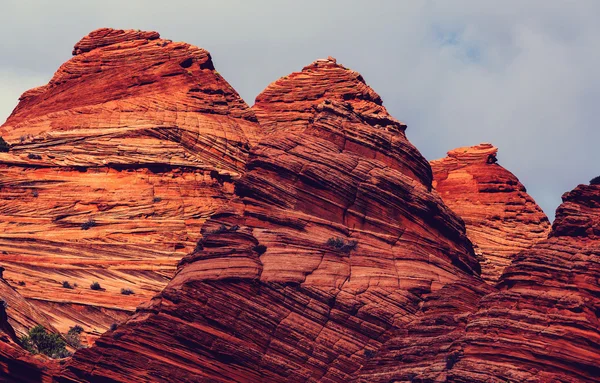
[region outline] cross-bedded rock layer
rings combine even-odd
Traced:
[[[0,193],[0,208],[11,220],[3,224],[0,246],[5,246],[6,276],[38,274],[33,280],[49,290],[65,276],[104,277],[105,294],[115,300],[123,280],[158,289],[167,263],[196,247],[179,262],[175,276],[160,293],[139,307],[129,320],[98,338],[92,347],[77,351],[72,359],[56,363],[29,355],[16,345],[10,320],[0,309],[0,377],[23,382],[452,382],[584,382],[599,381],[599,280],[600,186],[582,186],[564,195],[550,237],[517,254],[495,287],[482,281],[480,267],[463,223],[432,189],[431,167],[404,136],[405,126],[387,114],[380,98],[358,74],[330,60],[320,60],[270,85],[257,99],[254,109],[262,128],[228,85],[221,91],[191,91],[205,102],[194,118],[182,121],[186,133],[148,137],[128,129],[137,120],[126,114],[127,124],[112,127],[127,134],[111,136],[104,145],[132,142],[123,156],[136,165],[103,163],[94,141],[81,154],[62,139],[55,142],[59,155],[52,158],[50,149],[29,159],[23,150],[55,138],[61,124],[51,124],[55,112],[40,113],[29,124],[21,104],[10,119],[39,137],[19,139],[9,154],[0,154],[5,175]],[[534,224],[521,216],[538,217],[538,227],[546,222],[514,176],[486,160],[496,149],[487,145],[456,152],[440,162],[442,178],[435,174],[438,191],[443,183],[472,197],[485,198],[492,211],[502,204],[485,193],[519,204],[521,211],[498,210],[506,223],[498,234],[510,236],[516,224],[528,231]],[[153,56],[171,47],[163,65],[170,69],[171,57],[203,89],[219,78],[206,60],[181,60],[180,51],[153,32],[100,30],[83,39],[74,49],[75,57],[118,55],[154,44]],[[140,91],[134,98],[138,103],[152,98],[169,118],[178,118],[181,103],[196,102],[175,95],[187,85],[185,73],[167,75],[175,94],[165,88],[151,97]],[[31,304],[55,316],[66,316],[68,305],[30,298]],[[188,131],[200,130],[214,118],[219,120],[200,135],[199,143],[217,127],[211,147],[193,144]],[[95,292],[85,290],[86,309],[101,305]],[[138,157],[139,136],[149,141],[153,152]],[[173,143],[182,144],[188,154],[176,156],[175,165],[163,161],[178,150]],[[510,237],[502,248],[519,248],[525,240]],[[70,206],[63,201],[89,193],[83,202]],[[16,135],[8,124],[3,128],[14,144]],[[223,94],[228,104],[206,101]],[[40,211],[49,218],[38,222],[32,211]],[[490,281],[499,272],[485,264]],[[42,234],[41,221],[57,235]],[[246,155],[247,148],[265,134],[265,138]],[[469,180],[458,190],[452,179]],[[201,225],[202,240],[193,244]],[[115,93],[113,102],[122,102],[121,93]],[[46,88],[25,95],[34,98]],[[33,245],[41,257],[27,251]],[[52,264],[52,257],[60,257],[60,265]],[[94,225],[81,218],[94,217]],[[40,175],[51,182],[38,183]]]
[[[479,267],[461,222],[431,190],[428,165],[406,140],[402,125],[388,115],[377,96],[357,74],[329,60],[318,62],[275,83],[256,99],[260,124],[273,127],[268,137],[252,151],[244,176],[235,184],[238,200],[212,217],[202,229],[204,237],[196,251],[181,261],[177,274],[164,291],[120,328],[101,337],[93,348],[77,352],[59,381],[68,382],[104,379],[111,381],[153,381],[270,382],[291,381],[345,382],[358,378],[360,371],[394,333],[406,331],[434,305],[454,322],[489,289],[477,275]],[[440,326],[419,337],[444,349],[451,339],[449,326]],[[296,94],[286,95],[287,89],[313,89],[312,83],[329,91],[323,98]],[[275,108],[264,94],[273,98],[290,97],[284,112],[266,113]],[[345,90],[357,88],[370,97],[344,99]],[[436,355],[440,375],[444,370],[444,352]],[[426,361],[414,355],[416,371]],[[306,121],[297,126],[299,112]],[[169,344],[168,349],[158,353],[162,344]],[[372,118],[372,110],[378,110],[377,119]]]
[[[579,185],[574,190],[563,195],[563,203],[557,210],[550,237],[518,255],[504,273],[499,282],[499,291],[488,295],[481,300],[478,311],[469,318],[464,338],[456,347],[461,350],[461,356],[449,375],[452,382],[600,382],[600,224],[600,186]]]
[[[434,186],[446,204],[465,221],[468,237],[473,243],[481,265],[483,278],[490,283],[495,283],[512,260],[519,252],[546,238],[550,230],[550,223],[542,210],[527,193],[525,188],[513,174],[496,163],[497,148],[488,143],[475,146],[455,149],[449,152],[447,158],[431,161],[434,178]]]
[[[242,174],[250,142],[255,137],[257,126],[255,115],[234,90],[215,70],[208,51],[186,44],[160,39],[158,33],[101,29],[91,33],[76,44],[73,58],[61,66],[47,85],[25,92],[15,110],[0,130],[0,135],[13,146],[8,153],[0,153],[0,263],[6,268],[5,277],[19,292],[46,314],[54,326],[64,333],[73,324],[83,325],[86,330],[96,334],[127,318],[139,303],[147,301],[167,284],[179,260],[194,248],[203,222],[232,196],[233,181]],[[100,282],[101,290],[90,290],[92,282]],[[135,294],[122,296],[121,289],[131,289]],[[63,287],[64,280],[73,288]]]

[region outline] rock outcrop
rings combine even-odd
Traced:
[[[464,220],[469,238],[473,243],[481,265],[483,278],[490,283],[496,283],[503,271],[520,251],[525,250],[541,240],[546,239],[550,230],[550,224],[547,217],[541,209],[527,193],[525,188],[513,174],[496,163],[497,148],[489,144],[481,144],[476,146],[459,148],[449,151],[447,158],[431,161],[434,179],[433,185],[447,205]]]
[[[405,137],[406,126],[389,115],[378,96],[359,74],[336,63],[335,59],[320,60],[269,85],[250,109],[216,72],[206,50],[160,39],[157,33],[103,29],[91,33],[75,46],[73,59],[61,67],[49,85],[26,92],[0,133],[13,145],[8,153],[0,153],[0,263],[5,267],[0,292],[10,306],[0,305],[0,381],[73,383],[92,382],[352,382],[570,383],[600,382],[600,185],[581,185],[565,195],[550,233],[548,220],[513,174],[496,164],[496,148],[488,144],[454,150],[431,166]],[[61,333],[76,322],[97,335],[113,321],[124,321],[72,356],[59,362],[28,354],[17,343],[18,334],[38,323]],[[103,290],[87,289],[92,281],[99,281]],[[120,288],[132,288],[136,294],[122,295]]]
[[[11,146],[9,153],[0,153],[0,265],[4,266],[6,280],[47,315],[52,325],[64,333],[72,325],[79,324],[92,334],[98,334],[129,316],[138,304],[147,301],[166,286],[180,259],[194,249],[203,222],[229,199],[233,192],[233,181],[241,176],[258,125],[254,114],[237,93],[215,70],[208,51],[186,44],[160,39],[158,33],[101,29],[91,33],[76,44],[73,58],[61,66],[47,85],[24,92],[15,110],[0,129],[0,134]],[[101,290],[90,290],[92,282],[99,282]],[[121,289],[131,289],[135,294],[121,295]]]
[[[429,165],[405,138],[403,125],[388,115],[377,96],[358,74],[329,60],[319,61],[269,86],[257,99],[256,110],[262,125],[271,127],[269,134],[251,153],[245,175],[235,184],[237,200],[217,213],[202,227],[203,238],[195,252],[181,261],[176,275],[163,292],[122,326],[98,339],[94,347],[77,352],[58,381],[62,382],[101,381],[129,381],[294,382],[345,382],[358,378],[362,368],[374,358],[386,340],[396,334],[408,332],[434,309],[439,326],[412,338],[418,343],[412,358],[416,370],[425,362],[418,348],[432,344],[444,350],[454,338],[452,325],[490,289],[478,276],[479,267],[462,223],[431,190]],[[443,376],[445,353],[438,353],[436,362]],[[310,94],[317,87],[329,90],[320,98]],[[361,91],[360,96],[344,97],[352,89]],[[286,98],[285,108],[275,100]]]
[[[469,320],[464,340],[456,345],[461,351],[461,356],[450,372],[450,382],[600,382],[600,186],[580,185],[572,191],[563,195],[563,203],[557,210],[550,237],[518,255],[504,273],[498,284],[499,290],[483,298],[476,313]]]

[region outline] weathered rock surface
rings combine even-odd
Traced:
[[[14,145],[9,153],[0,153],[0,262],[7,268],[3,275],[15,288],[0,283],[0,293],[12,296],[14,313],[0,308],[0,381],[37,382],[475,382],[600,382],[600,186],[581,185],[565,195],[548,238],[548,220],[512,174],[487,159],[497,151],[490,145],[457,149],[430,165],[406,139],[405,126],[387,113],[380,98],[358,74],[336,63],[334,59],[320,60],[268,86],[250,110],[216,73],[205,50],[160,39],[156,32],[102,30],[91,33],[74,47],[75,58],[63,66],[49,85],[27,92],[1,132]],[[141,302],[132,317],[60,363],[26,353],[16,344],[17,330],[42,322],[63,332],[74,322],[102,330],[113,320],[123,320]],[[106,290],[93,292],[87,286],[97,280]],[[61,287],[63,279],[79,285],[74,290]],[[132,287],[136,295],[120,295],[121,287]],[[118,78],[112,89],[100,86]]]
[[[175,270],[177,262],[194,248],[203,222],[218,208],[226,204],[233,191],[232,181],[242,175],[251,139],[255,139],[257,125],[255,115],[233,89],[215,70],[208,51],[186,44],[160,39],[158,33],[100,29],[83,38],[75,47],[72,59],[62,65],[47,85],[25,92],[15,110],[0,130],[0,135],[13,146],[8,153],[0,153],[0,265],[4,266],[6,280],[47,315],[52,325],[63,333],[74,324],[82,325],[89,333],[97,334],[128,317],[136,307],[164,288]],[[90,290],[91,282],[99,282],[103,290]],[[136,294],[122,295],[121,288],[131,288]],[[74,288],[62,288],[65,280]]]
[[[506,269],[499,283],[499,291],[491,294],[482,299],[478,310],[469,320],[465,337],[456,347],[461,350],[462,355],[451,371],[451,382],[600,382],[600,236],[600,186],[580,185],[572,191],[563,195],[563,204],[558,208],[550,237],[518,255],[511,266]]]
[[[394,334],[408,332],[434,309],[439,325],[413,337],[422,347],[433,344],[437,352],[453,341],[454,324],[490,289],[478,276],[479,267],[462,223],[431,190],[429,165],[405,139],[403,126],[384,112],[380,99],[357,74],[327,60],[317,62],[275,83],[256,99],[260,124],[273,127],[268,137],[252,150],[245,174],[236,185],[237,200],[214,215],[202,228],[203,238],[195,252],[181,261],[177,274],[162,293],[135,314],[127,323],[98,339],[94,347],[77,352],[58,380],[62,382],[101,381],[319,382],[346,382],[358,378],[361,370]],[[416,349],[411,360],[416,371],[434,362]],[[365,97],[346,100],[335,89],[341,83],[342,90],[359,88]],[[264,94],[274,99],[290,97],[284,112],[266,112],[278,108]],[[445,375],[444,351],[435,355],[439,376]],[[311,97],[312,83],[329,91],[323,98]],[[307,95],[286,94],[288,88],[308,91]],[[298,115],[306,120],[298,126]]]
[[[481,265],[483,278],[490,283],[495,283],[512,260],[519,252],[546,238],[550,230],[550,224],[547,217],[541,209],[527,193],[525,188],[513,174],[495,162],[498,149],[490,144],[482,144],[475,146],[455,149],[449,152],[447,158],[431,161],[434,179],[433,185],[447,205],[464,220],[469,238],[473,243]]]

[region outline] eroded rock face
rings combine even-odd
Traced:
[[[25,92],[15,110],[0,130],[0,135],[13,146],[8,153],[0,153],[0,264],[6,268],[4,275],[7,281],[48,316],[52,325],[64,333],[74,324],[82,325],[89,333],[97,334],[128,317],[139,303],[147,301],[166,286],[180,259],[194,249],[203,222],[229,199],[233,192],[233,180],[241,176],[257,126],[255,115],[227,82],[215,71],[208,51],[186,44],[160,39],[158,33],[102,29],[91,33],[76,44],[73,58],[61,66],[47,85]],[[102,290],[90,290],[91,282],[99,282]],[[122,288],[134,290],[133,295],[121,295]],[[63,287],[64,280],[73,288]]]
[[[496,163],[497,148],[489,144],[481,144],[476,146],[459,148],[449,151],[447,158],[431,161],[434,178],[433,185],[447,205],[464,220],[469,238],[473,243],[481,265],[483,278],[490,283],[496,283],[504,270],[519,252],[546,238],[550,230],[550,224],[547,217],[541,209],[527,193],[525,188],[513,174]]]
[[[256,101],[260,123],[272,127],[269,136],[253,149],[243,177],[236,183],[236,200],[213,216],[202,228],[204,237],[195,252],[181,261],[177,274],[164,291],[120,328],[99,338],[94,347],[77,352],[58,380],[62,382],[105,381],[141,381],[282,382],[344,382],[359,379],[362,370],[390,338],[413,330],[416,322],[441,321],[439,325],[411,339],[444,350],[454,339],[452,326],[490,289],[478,276],[479,267],[461,221],[440,200],[428,182],[429,166],[420,155],[415,157],[399,123],[386,113],[378,96],[364,84],[359,75],[329,60],[318,62],[273,84]],[[361,89],[365,97],[346,100],[334,90],[321,98],[286,93],[286,89],[296,89],[313,83],[330,90],[340,83],[340,75],[349,77],[343,89]],[[285,112],[268,113],[282,105],[270,100],[287,97],[292,101]],[[441,367],[438,376],[444,376],[444,351],[434,357]],[[417,349],[413,355],[416,371],[424,360]],[[306,121],[298,125],[298,114]],[[423,319],[435,311],[434,319]],[[376,120],[370,114],[377,109]]]
[[[491,294],[482,299],[478,310],[469,320],[466,334],[459,347],[463,354],[451,371],[451,381],[460,382],[595,382],[600,381],[600,242],[597,229],[600,218],[600,186],[580,185],[572,191],[563,195],[563,203],[558,209],[550,237],[518,255],[511,266],[506,269],[499,283],[499,291]]]

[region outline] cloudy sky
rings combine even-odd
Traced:
[[[362,73],[364,78],[382,97],[390,113],[408,124],[408,137],[428,159],[440,158],[451,148],[489,142],[499,147],[499,163],[515,173],[552,220],[562,193],[600,174],[600,130],[596,127],[600,111],[600,1],[481,1],[477,0],[429,1],[356,1],[352,0],[252,1],[105,0],[101,1],[61,0],[0,0],[0,121],[6,120],[22,91],[47,83],[60,64],[69,59],[73,45],[84,35],[99,27],[156,30],[165,38],[190,43],[210,50],[218,70],[251,106],[256,95],[271,82],[320,58],[334,55],[340,63]]]

